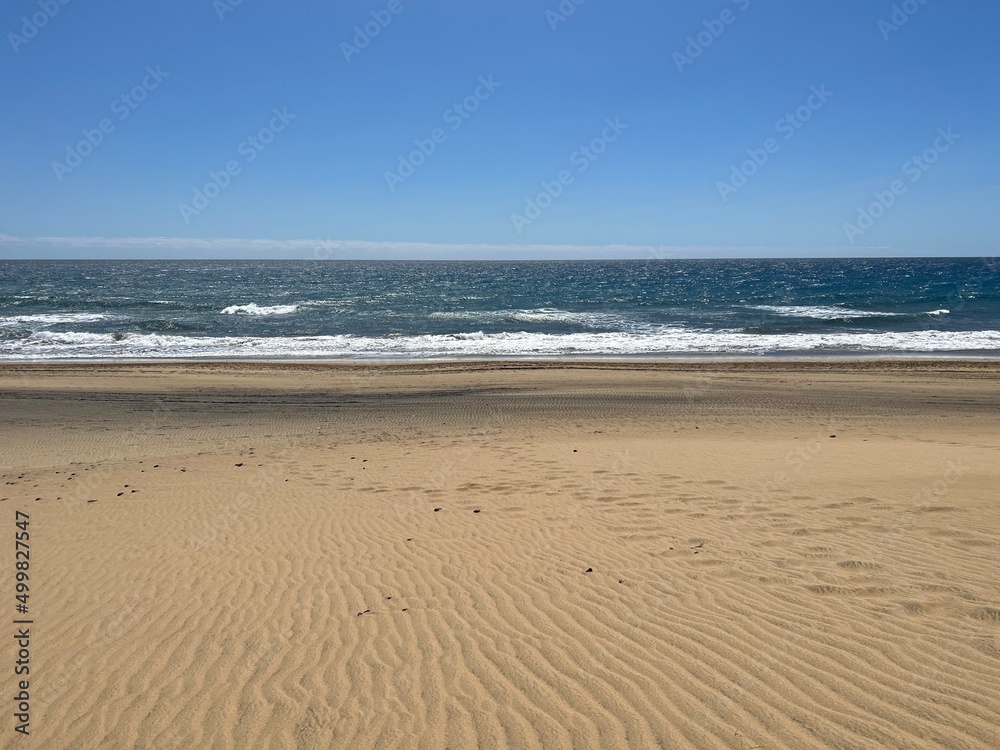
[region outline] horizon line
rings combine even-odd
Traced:
[[[342,240],[330,238],[303,239],[151,237],[55,236],[21,236],[0,234],[0,259],[9,260],[390,260],[432,261],[627,260],[768,259],[927,258],[966,258],[997,257],[997,253],[964,255],[916,253],[909,249],[880,246],[873,247],[801,246],[782,247],[719,245],[542,244],[444,243]],[[90,255],[81,258],[80,251],[91,251]]]

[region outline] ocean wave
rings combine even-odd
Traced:
[[[255,302],[241,305],[234,305],[224,308],[220,313],[232,315],[264,316],[281,315],[286,315],[296,313],[300,307],[299,303],[286,305],[264,306],[257,305]]]
[[[1000,330],[965,332],[923,331],[871,333],[832,333],[752,334],[739,331],[702,331],[687,329],[671,329],[652,334],[618,333],[577,333],[561,334],[520,332],[433,334],[411,336],[367,337],[350,335],[283,337],[210,337],[155,334],[119,334],[40,331],[25,339],[0,341],[0,359],[113,358],[377,358],[428,359],[446,357],[679,355],[684,354],[755,355],[773,353],[910,353],[1000,351]]]
[[[32,327],[36,325],[44,326],[67,323],[94,322],[107,319],[112,316],[100,313],[42,313],[5,317],[0,318],[0,326],[21,326]]]
[[[907,313],[884,312],[852,309],[833,306],[787,305],[754,305],[749,308],[789,317],[811,318],[822,320],[846,320],[860,318],[883,317],[905,317]]]
[[[495,324],[511,322],[524,323],[555,323],[580,326],[585,328],[600,329],[631,330],[638,323],[622,315],[598,312],[575,312],[552,308],[523,309],[475,311],[435,312],[430,314],[431,318],[462,320],[483,324]]]
[[[140,331],[155,332],[178,331],[200,331],[205,329],[200,326],[192,325],[173,320],[162,318],[154,318],[156,319],[138,320],[130,322],[130,326],[133,326]]]

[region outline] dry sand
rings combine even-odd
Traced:
[[[589,363],[466,363],[369,367],[300,364],[21,365],[0,367],[2,519],[8,525],[0,575],[13,614],[14,510],[31,513],[31,739],[13,733],[13,625],[5,626],[2,747],[67,748],[771,748],[997,748],[1000,739],[1000,364],[988,362],[827,362]]]

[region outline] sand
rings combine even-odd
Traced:
[[[0,573],[13,615],[15,510],[31,514],[31,739],[14,733],[13,624],[4,635],[2,748],[738,748],[996,748],[1000,742],[1000,362],[923,361],[787,362],[455,363],[371,367],[321,364],[163,363],[128,365],[7,365],[0,368],[0,516],[8,526]]]

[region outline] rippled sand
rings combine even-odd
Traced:
[[[32,740],[35,748],[990,748],[1000,746],[1000,365],[991,362],[827,362],[583,363],[463,363],[369,367],[271,363],[0,366],[2,509],[12,529],[15,509],[30,512],[32,536]],[[22,747],[8,717],[0,747]],[[13,541],[0,567],[12,592]],[[15,685],[9,668],[0,688],[8,699]]]

